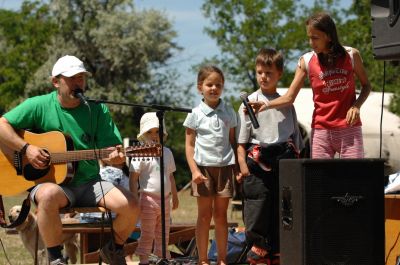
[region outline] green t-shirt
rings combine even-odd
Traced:
[[[70,109],[63,108],[60,104],[57,98],[57,91],[45,95],[33,97],[26,100],[15,108],[3,115],[15,129],[20,129],[29,130],[36,133],[40,133],[52,131],[59,131],[71,137],[74,145],[74,150],[83,150],[113,146],[122,143],[120,134],[110,115],[109,111],[106,105],[102,104],[90,103],[90,111],[86,105],[82,104],[76,108]],[[85,183],[98,177],[99,171],[98,160],[81,160],[78,164],[74,177],[71,184],[77,186],[80,184]],[[90,139],[93,133],[94,141]]]

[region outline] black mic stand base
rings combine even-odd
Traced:
[[[167,260],[169,259],[163,258],[159,258],[161,259],[157,260],[156,265],[167,265],[171,263]]]

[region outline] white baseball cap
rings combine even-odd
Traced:
[[[57,60],[57,61],[54,65],[52,71],[52,76],[55,77],[59,75],[62,75],[66,77],[71,77],[79,73],[85,73],[89,75],[91,75],[91,73],[86,70],[82,61],[76,57],[74,56],[69,55],[65,55]]]
[[[143,137],[145,133],[154,128],[159,128],[159,120],[156,114],[156,112],[147,112],[141,117],[140,124],[140,131],[138,135],[137,134],[137,139],[141,141],[144,140]],[[168,135],[166,129],[164,120],[163,119],[164,124],[163,129],[164,137],[166,137]]]

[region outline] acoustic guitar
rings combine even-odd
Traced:
[[[48,167],[44,169],[36,169],[29,163],[27,159],[18,152],[12,150],[0,142],[0,194],[5,196],[16,195],[30,189],[36,185],[45,182],[51,182],[59,184],[66,183],[73,177],[77,162],[83,160],[91,160],[107,158],[112,151],[105,149],[83,150],[73,150],[73,146],[72,139],[60,132],[54,131],[38,134],[27,131],[20,131],[19,135],[28,143],[42,148],[49,154],[50,158]],[[128,157],[159,157],[161,153],[161,146],[158,144],[147,144],[127,147],[121,150]]]

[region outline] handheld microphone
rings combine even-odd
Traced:
[[[253,127],[255,129],[259,128],[259,124],[256,117],[252,107],[248,104],[249,100],[248,99],[248,95],[246,92],[242,92],[241,91],[240,96],[246,109]]]
[[[88,106],[88,103],[85,96],[83,94],[83,90],[80,88],[76,88],[74,91],[74,96],[75,98],[79,98],[81,102]]]

